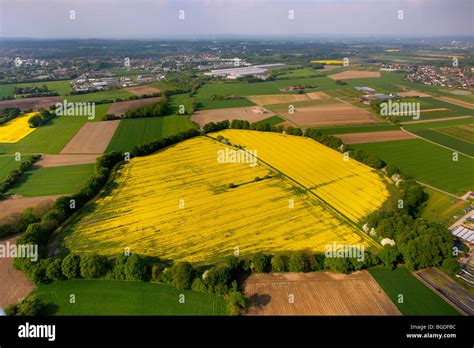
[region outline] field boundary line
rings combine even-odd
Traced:
[[[446,296],[433,286],[427,280],[426,281],[422,275],[423,274],[418,274],[419,271],[417,271],[412,273],[413,276],[430,289],[442,299],[447,303],[453,307],[457,311],[461,314],[465,316],[468,316],[469,314],[448,297]]]
[[[416,182],[421,185],[425,186],[442,193],[446,194],[450,196],[466,202],[467,202],[467,200],[448,192],[432,186],[417,180]]]
[[[324,203],[324,205],[333,210],[336,214],[341,216],[346,222],[353,226],[359,235],[365,240],[366,240],[376,248],[382,248],[370,235],[364,233],[360,226],[355,222],[350,219],[344,214],[327,202],[317,194],[306,187],[291,177],[284,173],[280,171],[271,165],[261,159],[257,157],[256,159],[267,166],[291,181],[298,186],[304,189],[308,193]],[[204,136],[222,145],[228,146],[234,149],[239,149],[244,151],[253,157],[255,157],[254,155],[243,148],[239,148],[236,146],[227,145],[219,142],[215,139],[207,135]]]
[[[472,159],[474,159],[474,157],[466,154],[462,152],[448,147],[430,140],[419,135],[415,133],[413,133],[403,128],[403,125],[401,128],[402,132],[403,131],[410,134],[415,136],[416,137],[424,140],[438,146],[455,152],[463,155]]]

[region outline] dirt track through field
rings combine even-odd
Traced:
[[[148,104],[155,103],[159,101],[161,97],[155,97],[151,98],[147,98],[127,101],[112,103],[107,112],[109,114],[115,114],[116,116],[120,116],[124,115],[127,111],[141,107]]]
[[[35,166],[44,167],[52,167],[72,165],[86,164],[95,163],[97,158],[100,155],[43,155],[41,159],[35,163]]]
[[[339,103],[337,104],[328,104],[303,107],[297,107],[292,114],[288,113],[282,113],[283,117],[298,125],[303,126],[334,125],[349,124],[373,123],[377,121],[373,115],[364,109],[357,108],[348,103],[343,104]]]
[[[25,110],[32,109],[35,111],[41,108],[47,109],[49,106],[59,102],[62,102],[62,98],[55,96],[51,97],[27,98],[23,98],[8,100],[0,101],[0,109],[11,107],[16,107],[24,111]]]
[[[106,121],[86,123],[82,126],[78,133],[69,141],[60,153],[61,154],[100,154],[104,152],[115,132],[121,120],[115,120],[113,121]]]
[[[334,80],[354,79],[355,78],[379,78],[381,75],[379,71],[363,71],[351,70],[347,70],[342,72],[330,75],[328,75],[328,77]]]
[[[9,305],[16,303],[21,299],[29,295],[29,293],[33,290],[34,286],[23,274],[23,273],[13,268],[13,259],[11,258],[0,257],[0,307],[4,308]],[[19,235],[0,240],[0,243],[6,246],[14,244],[19,237]]]
[[[275,115],[275,113],[260,107],[252,106],[248,107],[243,107],[220,109],[208,110],[204,110],[196,112],[190,119],[202,126],[210,122],[217,122],[225,120],[229,120],[230,121],[234,119],[241,120],[246,120],[250,122],[257,122]]]
[[[400,315],[399,311],[369,273],[365,271],[359,271],[348,275],[326,272],[304,273],[288,273],[256,274],[249,277],[244,283],[244,295],[251,300],[248,315]]]
[[[360,133],[353,133],[334,135],[334,136],[339,138],[346,144],[353,144],[364,143],[379,142],[400,140],[413,139],[417,137],[410,133],[399,130],[395,130],[393,131],[372,132]]]
[[[16,213],[20,213],[26,208],[31,207],[35,207],[45,202],[54,201],[62,195],[48,195],[50,196],[26,197],[16,198],[12,198],[0,201],[0,220],[12,214]]]

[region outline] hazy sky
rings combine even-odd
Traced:
[[[315,0],[0,0],[0,37],[62,38],[159,38],[217,36],[235,35],[252,36],[276,35],[278,36],[317,35],[426,36],[438,36],[473,35],[474,0]],[[75,19],[70,19],[71,11],[75,11]],[[294,19],[289,18],[294,13]]]

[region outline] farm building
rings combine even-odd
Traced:
[[[356,86],[355,89],[357,89],[359,91],[369,94],[376,91],[375,90],[375,89],[369,87],[363,86]]]
[[[470,229],[463,226],[458,226],[451,229],[451,233],[456,237],[472,245],[474,244],[474,231]]]

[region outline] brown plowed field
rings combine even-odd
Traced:
[[[35,166],[46,167],[51,167],[73,165],[95,163],[97,158],[100,155],[43,155],[41,159],[35,163]]]
[[[30,109],[37,110],[41,108],[47,109],[49,106],[54,104],[58,102],[62,102],[62,98],[56,96],[51,97],[28,98],[24,98],[9,100],[0,101],[0,109],[8,107],[16,107],[24,111]]]
[[[244,283],[244,295],[250,299],[250,306],[247,315],[390,315],[400,315],[399,311],[369,273],[365,271],[359,271],[348,275],[327,272],[305,273],[286,273],[256,274],[249,277]]]
[[[335,135],[334,136],[339,138],[346,144],[353,144],[364,143],[379,142],[401,140],[412,139],[417,137],[405,131],[397,130],[393,131],[372,132],[362,133],[355,133]]]
[[[265,105],[278,104],[290,102],[301,101],[305,101],[309,98],[304,94],[276,94],[272,95],[264,95],[250,96],[246,98],[258,105]]]
[[[430,97],[432,96],[426,93],[422,92],[420,92],[415,90],[412,90],[408,91],[395,93],[399,96],[402,97]]]
[[[107,112],[109,114],[114,114],[118,116],[122,116],[126,112],[130,110],[138,108],[148,104],[158,102],[160,99],[160,97],[154,97],[152,98],[148,98],[133,100],[114,103],[112,103]]]
[[[25,208],[38,206],[38,205],[48,201],[54,201],[62,195],[48,195],[50,196],[26,197],[16,198],[12,198],[0,201],[0,220],[12,214],[17,213],[21,213]]]
[[[339,103],[335,104],[327,104],[302,107],[297,107],[293,114],[286,113],[282,114],[283,117],[301,126],[335,125],[346,124],[355,124],[376,122],[376,118],[372,114],[365,110],[358,108],[346,103]]]
[[[60,153],[61,154],[100,154],[104,152],[107,147],[121,120],[115,120],[113,121],[106,121],[85,123],[72,139],[69,141]]]
[[[257,122],[275,115],[275,113],[265,109],[264,113],[258,112],[263,108],[254,106],[244,107],[231,108],[208,110],[204,110],[196,112],[190,119],[202,126],[210,122],[217,122],[226,120],[230,121],[234,119],[242,120],[246,120],[250,122]]]
[[[133,94],[139,96],[146,95],[150,95],[161,92],[160,91],[160,90],[154,87],[148,86],[138,86],[134,87],[126,88],[127,91]]]
[[[4,308],[9,305],[17,302],[28,295],[33,290],[34,286],[23,274],[23,273],[14,269],[12,264],[13,260],[12,258],[2,258],[0,260],[0,307]],[[0,240],[0,244],[7,245],[7,242],[14,244],[19,237],[19,235]]]
[[[363,71],[351,70],[347,70],[342,72],[330,75],[328,75],[328,77],[334,80],[354,79],[355,78],[378,78],[381,76],[379,71]]]

